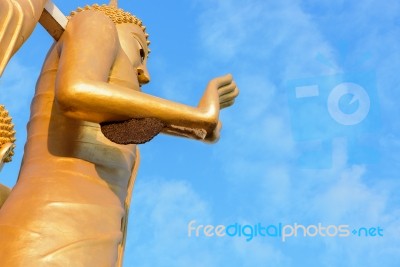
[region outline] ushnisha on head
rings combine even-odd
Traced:
[[[109,6],[104,4],[102,5],[95,4],[91,6],[88,5],[82,8],[77,8],[77,10],[71,12],[70,17],[71,17],[80,12],[87,10],[92,10],[99,11],[103,13],[107,16],[116,24],[122,24],[126,23],[131,24],[135,24],[141,28],[144,34],[146,41],[147,46],[149,46],[150,42],[148,39],[149,35],[146,32],[146,28],[140,19],[130,13],[123,10],[117,7],[118,1],[115,0],[110,2]],[[150,53],[150,49],[148,49],[148,53]]]

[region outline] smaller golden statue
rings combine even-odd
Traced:
[[[0,166],[0,170],[1,170],[3,163],[11,162],[12,158],[14,154],[14,144],[16,140],[15,137],[15,133],[14,126],[12,122],[12,118],[10,117],[8,112],[5,108],[4,105],[0,105],[0,161],[1,159]]]
[[[2,168],[4,163],[10,162],[14,153],[14,149],[15,145],[14,144],[16,140],[15,135],[14,125],[12,123],[12,119],[9,115],[8,112],[3,105],[0,105],[0,171]],[[4,202],[7,198],[10,192],[10,189],[0,184],[0,209]]]

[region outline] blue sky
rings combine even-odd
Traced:
[[[148,64],[152,82],[143,88],[147,93],[191,105],[196,105],[208,81],[212,78],[229,72],[233,74],[242,93],[234,106],[222,112],[223,129],[219,143],[212,145],[166,136],[158,136],[152,142],[140,146],[142,159],[132,202],[125,266],[197,267],[252,266],[296,267],[301,266],[353,267],[398,266],[400,262],[400,124],[399,120],[400,48],[400,3],[394,0],[336,1],[194,0],[148,1],[121,1],[120,6],[142,18],[150,34],[152,52]],[[26,122],[29,116],[29,105],[41,65],[52,40],[39,25],[31,38],[13,59],[0,81],[0,103],[5,104],[13,117],[18,133],[17,154],[11,164],[6,165],[0,174],[1,182],[11,186],[15,182],[23,152]],[[283,243],[280,238],[258,236],[249,241],[242,237],[188,237],[188,223],[193,220],[199,224],[222,225],[240,224],[287,225],[349,225],[350,230],[362,228],[384,228],[383,237],[290,237]],[[335,87],[346,82],[360,85],[369,97],[369,110],[360,123],[345,126],[330,116],[328,99]],[[351,117],[365,102],[365,98],[351,100],[348,95],[339,99],[338,108]],[[296,87],[313,85],[319,88],[318,97],[296,98]],[[54,1],[65,14],[79,6],[95,2],[71,1]]]

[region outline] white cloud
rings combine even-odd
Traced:
[[[316,224],[321,220],[331,223],[344,223],[369,226],[381,226],[387,229],[388,235],[380,239],[325,240],[317,250],[326,266],[375,266],[380,256],[384,255],[389,259],[398,258],[395,247],[400,241],[395,225],[399,217],[398,202],[390,202],[398,184],[394,187],[385,180],[379,180],[379,172],[372,167],[354,165],[349,166],[346,148],[341,140],[333,143],[334,165],[332,169],[315,171],[300,171],[294,161],[297,152],[292,139],[289,119],[282,85],[285,80],[307,76],[319,76],[346,70],[349,64],[343,64],[343,52],[338,45],[339,40],[332,40],[328,34],[336,29],[348,38],[355,31],[355,36],[366,34],[362,40],[353,40],[357,46],[347,52],[351,53],[358,48],[371,52],[370,61],[362,64],[383,61],[383,65],[375,66],[378,73],[378,83],[386,85],[398,83],[393,66],[399,66],[397,41],[394,32],[384,32],[389,25],[379,23],[369,28],[377,19],[377,14],[384,14],[389,5],[372,1],[349,4],[350,13],[344,3],[335,2],[335,10],[341,10],[338,19],[332,18],[330,28],[318,24],[318,19],[313,10],[304,11],[305,6],[298,1],[267,2],[263,1],[233,1],[204,2],[205,13],[200,17],[204,46],[215,59],[233,62],[238,70],[236,76],[241,92],[236,106],[224,116],[226,128],[230,131],[221,141],[223,145],[216,152],[224,166],[227,182],[235,185],[227,188],[227,195],[243,195],[243,200],[238,202],[237,210],[246,210],[247,220],[290,220],[301,220]],[[391,101],[391,111],[399,113],[392,89],[381,93]],[[290,258],[297,254],[295,250],[305,245],[305,240],[299,240],[291,251],[286,250],[284,256]],[[391,142],[385,139],[389,151],[398,143],[397,133]],[[384,20],[393,21],[399,18],[391,10]],[[329,1],[320,9],[330,14]],[[343,257],[349,257],[350,261],[346,264]],[[397,166],[387,166],[395,172]],[[375,251],[374,244],[378,244],[379,249]],[[349,59],[356,60],[350,53]],[[388,45],[381,45],[382,40]]]
[[[251,59],[256,66],[250,66],[252,71],[259,66],[265,69],[265,78],[273,74],[274,78],[288,79],[299,78],[294,75],[315,75],[316,71],[330,72],[330,68],[314,60],[320,53],[329,58],[332,54],[332,48],[325,42],[318,29],[309,16],[303,12],[297,1],[266,2],[254,0],[255,1],[218,1],[213,3],[205,2],[210,6],[200,18],[200,22],[202,33],[201,38],[210,54],[218,60],[229,59],[241,64]]]
[[[29,106],[31,100],[35,89],[35,84],[38,70],[34,71],[30,68],[20,63],[17,59],[13,59],[8,65],[5,72],[2,77],[0,81],[1,91],[0,98],[0,102],[6,105],[6,108],[10,110],[10,112],[15,112],[18,116],[22,111],[26,113],[26,109],[27,105]]]
[[[135,190],[131,212],[131,218],[128,243],[126,250],[126,261],[132,265],[149,266],[218,266],[212,252],[212,248],[204,247],[195,240],[188,237],[188,223],[192,220],[202,221],[206,222],[210,220],[210,208],[207,203],[198,196],[188,183],[181,181],[167,181],[160,179],[152,179],[149,177],[139,177],[139,183],[135,186]],[[157,258],[153,255],[163,255]]]
[[[200,197],[187,182],[179,181],[168,181],[156,178],[146,177],[147,181],[139,181],[135,189],[134,200],[131,211],[130,229],[125,261],[131,265],[150,266],[200,266],[232,266],[236,265],[245,266],[259,266],[268,261],[275,266],[289,262],[280,250],[271,245],[260,241],[248,242],[244,239],[227,237],[221,238],[206,238],[188,237],[188,223],[192,220],[196,220],[195,225],[204,224],[211,224],[216,225],[220,224],[213,212],[211,204]],[[152,255],[161,255],[156,258]]]

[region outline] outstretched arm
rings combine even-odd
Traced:
[[[12,55],[17,51],[28,38],[37,24],[45,4],[48,0],[1,0],[0,3],[0,77],[3,72]]]
[[[233,79],[232,75],[229,74],[224,76],[218,77],[214,79],[209,82],[201,100],[198,106],[199,109],[207,109],[207,107],[213,107],[216,116],[217,125],[215,126],[213,131],[209,132],[202,131],[201,129],[188,129],[181,127],[177,127],[173,125],[165,127],[164,133],[173,135],[178,136],[188,137],[189,138],[203,140],[207,142],[214,142],[218,141],[220,131],[222,124],[218,119],[219,115],[219,110],[226,108],[234,104],[234,100],[239,95],[239,91]]]
[[[232,77],[228,76],[211,81],[198,107],[191,107],[152,96],[138,91],[139,83],[136,88],[130,88],[108,83],[109,73],[121,49],[118,41],[115,26],[109,19],[99,12],[86,11],[76,15],[69,23],[66,31],[60,44],[61,48],[61,55],[56,84],[56,98],[61,109],[68,116],[84,120],[101,123],[107,121],[120,121],[135,118],[155,118],[164,122],[169,128],[198,129],[205,131],[207,137],[214,138],[218,122],[220,103],[218,88],[224,88],[223,92],[231,92]],[[229,105],[231,101],[226,101],[224,105]]]

